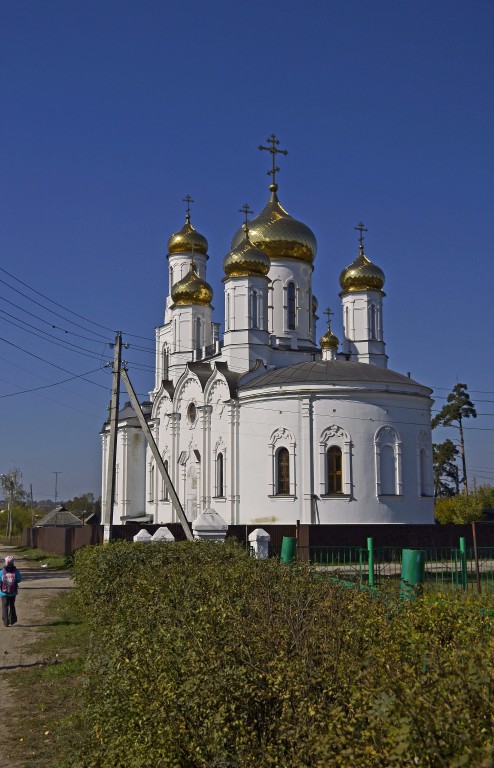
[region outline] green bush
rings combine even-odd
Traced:
[[[267,768],[272,766],[300,768],[407,766],[493,766],[494,678],[491,617],[481,610],[478,598],[446,596],[403,603],[314,579],[308,567],[253,560],[239,546],[187,542],[164,545],[113,544],[77,552],[74,569],[78,596],[93,633],[86,668],[86,693],[80,718],[89,726],[87,744],[75,763],[82,768]]]

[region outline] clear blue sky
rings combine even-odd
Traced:
[[[356,223],[362,219],[368,228],[365,251],[386,273],[384,324],[390,366],[434,388],[437,407],[457,380],[466,382],[482,416],[467,425],[468,464],[479,481],[494,480],[493,264],[494,158],[494,4],[487,0],[338,0],[285,1],[111,0],[0,1],[0,267],[25,285],[0,272],[0,473],[19,466],[36,499],[52,497],[58,471],[58,499],[100,489],[100,433],[110,396],[110,372],[96,369],[112,355],[108,346],[117,328],[133,346],[125,353],[135,387],[144,397],[153,384],[153,353],[135,347],[153,349],[154,328],[162,322],[167,285],[166,242],[184,222],[183,196],[193,196],[192,222],[209,240],[208,278],[215,290],[215,320],[223,320],[221,262],[243,217],[237,211],[246,200],[257,214],[267,201],[269,158],[256,147],[275,131],[290,155],[280,159],[279,196],[286,210],[311,226],[319,242],[314,284],[321,311],[329,304],[336,312],[334,330],[341,336],[338,276],[357,253]],[[26,394],[14,394],[89,372],[88,377]],[[49,331],[56,339],[39,338]]]

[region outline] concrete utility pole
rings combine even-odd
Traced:
[[[55,506],[57,505],[58,491],[58,475],[63,473],[60,471],[56,471],[52,473],[55,475]]]
[[[138,418],[139,422],[152,453],[159,471],[168,490],[173,507],[181,523],[186,536],[188,540],[193,541],[193,535],[172,482],[171,481],[156,443],[147,423],[129,378],[126,369],[121,369],[121,375],[129,395],[131,403]]]
[[[117,434],[118,426],[119,397],[120,381],[121,358],[122,340],[121,332],[118,332],[115,339],[114,348],[113,374],[112,387],[112,395],[110,405],[110,424],[109,447],[107,465],[106,494],[104,506],[104,516],[103,520],[104,528],[104,542],[109,542],[111,539],[113,520],[113,510],[115,495],[116,463]]]

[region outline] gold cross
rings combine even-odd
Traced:
[[[327,309],[323,313],[327,315],[328,321],[327,319],[328,325],[328,331],[330,327],[330,319],[333,314],[334,316],[334,314],[328,306]]]
[[[186,220],[189,224],[190,222],[190,203],[196,202],[191,198],[191,197],[188,193],[183,200],[184,203],[185,201],[187,205],[186,210]]]
[[[364,226],[363,222],[359,222],[359,224],[353,229],[361,231],[360,232],[360,236],[359,238],[360,246],[363,247],[363,239],[364,241],[363,235],[363,231],[367,232],[369,230]]]
[[[280,142],[277,138],[274,132],[266,141],[272,145],[266,147],[259,144],[259,150],[263,150],[268,151],[272,154],[272,169],[266,172],[267,174],[272,176],[272,184],[270,188],[274,188],[277,189],[276,180],[275,178],[276,174],[280,169],[276,165],[276,154],[282,154],[286,156],[289,153],[286,150],[276,149]]]
[[[249,214],[253,214],[253,212],[249,207],[248,203],[244,203],[244,204],[240,210],[239,208],[239,213],[244,213],[245,217],[244,225],[243,229],[247,231],[248,225],[248,216]]]

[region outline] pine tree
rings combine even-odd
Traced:
[[[432,420],[432,429],[440,425],[446,427],[451,426],[459,429],[459,441],[462,466],[463,476],[460,482],[463,483],[466,495],[468,495],[468,485],[465,450],[463,420],[471,417],[476,419],[477,415],[475,407],[469,396],[467,389],[467,385],[463,383],[457,383],[447,398],[447,402],[436,416]]]

